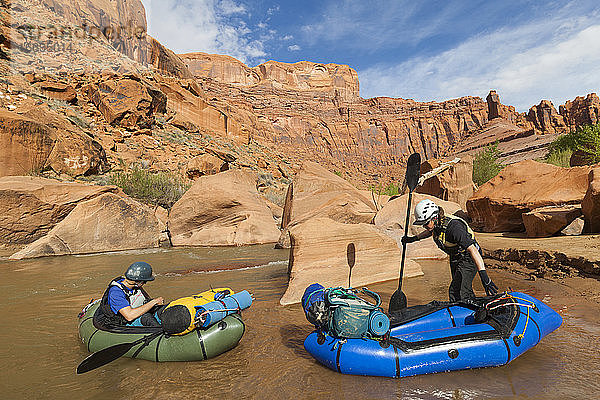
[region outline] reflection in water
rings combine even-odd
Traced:
[[[95,399],[118,398],[236,398],[277,399],[299,398],[380,399],[475,399],[490,398],[513,399],[538,399],[586,398],[594,392],[600,358],[597,337],[600,332],[597,305],[576,303],[560,286],[544,281],[528,282],[502,271],[493,270],[494,280],[500,287],[523,291],[545,300],[564,316],[563,326],[543,340],[540,344],[507,366],[502,367],[396,379],[341,375],[321,366],[303,350],[302,342],[311,329],[298,305],[283,307],[278,304],[287,284],[287,251],[274,250],[267,246],[250,247],[137,251],[88,256],[47,258],[16,262],[0,261],[2,270],[0,313],[4,330],[0,330],[0,357],[4,367],[0,380],[0,392],[3,398]],[[243,315],[248,329],[238,347],[210,361],[182,363],[158,363],[123,358],[84,375],[75,375],[75,367],[88,353],[80,346],[76,328],[76,315],[92,297],[99,298],[111,278],[121,274],[130,263],[139,260],[146,260],[152,264],[158,276],[147,288],[151,295],[160,295],[170,300],[206,290],[210,286],[230,286],[236,290],[249,289],[257,299]],[[406,280],[402,286],[410,305],[447,299],[448,269],[446,263],[423,262],[424,276]],[[381,294],[385,304],[397,286],[396,281],[369,286]],[[478,281],[474,288],[482,293]]]

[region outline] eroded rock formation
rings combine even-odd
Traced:
[[[552,102],[543,99],[538,105],[531,107],[527,115],[527,120],[533,123],[535,129],[536,129],[543,133],[547,133],[564,132],[566,129],[566,125],[563,116],[557,112]]]
[[[203,176],[197,179],[193,185],[173,207],[170,213],[169,226],[171,231],[173,246],[224,246],[274,243],[278,240],[280,233],[272,213],[260,196],[256,188],[256,175],[242,170],[230,170],[215,175]]]
[[[203,154],[192,159],[188,164],[186,170],[186,175],[191,179],[195,179],[201,176],[208,175],[213,175],[224,171],[229,170],[228,163],[210,154]]]
[[[596,93],[591,93],[584,97],[578,96],[573,101],[569,101],[559,107],[560,114],[564,117],[566,123],[570,126],[576,126],[586,124],[595,124],[600,122],[600,99]]]
[[[474,186],[472,177],[473,173],[473,158],[467,155],[462,157],[457,163],[454,163],[444,171],[424,181],[422,185],[416,188],[417,193],[429,194],[437,198],[459,204],[461,208],[466,210],[466,201],[470,198],[474,191]],[[422,175],[441,166],[441,160],[437,159],[433,159],[422,162],[420,171]]]
[[[590,171],[590,167],[561,168],[550,164],[540,163],[532,160],[528,160],[507,166],[495,177],[480,187],[467,202],[468,215],[473,219],[473,226],[486,232],[507,232],[524,230],[522,214],[544,206],[572,204],[581,204],[588,188],[588,175]]]
[[[600,232],[600,166],[595,166],[589,173],[588,179],[589,185],[582,203],[582,211],[585,217],[586,225],[586,232],[596,233]]]
[[[104,150],[100,144],[82,132],[80,128],[70,122],[67,118],[54,112],[47,107],[42,105],[29,104],[18,114],[0,109],[0,146],[2,153],[0,160],[0,176],[17,175],[23,175],[46,169],[51,169],[59,174],[63,173],[73,176],[94,173],[102,173],[108,169]]]
[[[349,243],[354,243],[356,250],[356,261],[351,274],[351,285],[355,287],[398,278],[400,259],[400,251],[395,241],[378,230],[375,226],[366,224],[343,224],[327,218],[313,218],[290,228],[292,247],[289,264],[290,278],[288,288],[279,302],[283,305],[299,302],[306,287],[316,281],[327,287],[348,286],[349,269],[347,261],[347,247]],[[409,259],[404,268],[404,277],[423,275],[420,265]]]
[[[122,79],[110,79],[88,87],[88,96],[104,116],[107,122],[112,125],[117,125],[130,130],[146,129],[151,128],[154,122],[155,114],[166,112],[167,98],[164,93],[138,77],[133,76]]]
[[[230,57],[197,53],[181,55],[204,91],[214,96],[215,104],[220,110],[232,110],[227,114],[229,119],[236,122],[239,130],[247,133],[250,140],[277,150],[295,161],[311,159],[331,169],[340,168],[348,179],[378,184],[378,179],[400,176],[406,156],[415,151],[421,152],[425,158],[436,158],[467,133],[482,126],[487,120],[487,105],[481,98],[467,97],[439,103],[433,102],[421,103],[410,100],[386,98],[361,99],[358,93],[358,81],[356,72],[347,66],[304,62],[288,64],[273,61],[251,68]]]
[[[28,176],[10,176],[0,178],[0,241],[4,243],[19,244],[28,244],[42,237],[69,214],[80,202],[92,199],[106,193],[118,193],[118,188],[114,186],[101,186],[59,182],[55,180]]]
[[[372,199],[366,196],[345,180],[313,162],[307,161],[302,165],[293,182],[291,192],[286,199],[284,214],[289,216],[289,223],[294,224],[314,217],[326,217],[341,223],[371,223],[376,212]]]
[[[68,215],[43,237],[30,244],[10,257],[12,259],[18,259],[57,255],[94,253],[108,251],[150,248],[159,246],[160,224],[152,209],[130,198],[109,193],[105,193],[92,199],[79,203]]]

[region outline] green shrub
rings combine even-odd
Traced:
[[[380,187],[382,186],[377,187],[377,188],[373,186],[370,188],[372,192],[376,195],[380,196],[381,195],[394,196],[399,194],[401,189],[402,189],[402,185],[398,184],[390,183],[384,188]]]
[[[173,205],[187,190],[191,186],[179,175],[174,173],[166,172],[151,173],[150,171],[142,169],[138,167],[122,172],[112,173],[107,183],[120,187],[128,195],[147,204],[159,205],[165,208],[170,209]]]
[[[473,162],[473,182],[480,186],[482,185],[497,175],[503,167],[497,161],[500,154],[498,147],[498,142],[485,147],[482,151],[475,155]]]
[[[543,162],[561,167],[570,167],[570,160],[573,150],[569,149],[560,149],[562,150],[557,150],[549,152],[547,156],[543,160]]]
[[[586,125],[580,126],[574,131],[560,136],[550,145],[548,154],[545,159],[545,162],[561,166],[568,167],[570,157],[573,152],[578,150],[584,153],[587,164],[594,164],[600,162],[600,123],[593,125]],[[568,154],[569,159],[565,160]]]

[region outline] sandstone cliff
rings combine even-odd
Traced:
[[[180,55],[205,93],[210,93],[222,109],[232,110],[230,117],[249,134],[249,139],[281,152],[293,160],[311,159],[340,172],[348,172],[346,178],[363,183],[375,183],[378,179],[402,176],[401,167],[408,154],[418,151],[426,158],[434,158],[443,154],[469,132],[479,128],[487,121],[487,103],[477,97],[466,97],[439,103],[435,102],[420,103],[412,100],[388,98],[363,99],[359,95],[358,76],[352,68],[342,65],[313,63],[304,61],[292,64],[271,61],[252,68],[230,57],[200,53]]]
[[[20,0],[9,11],[13,21],[4,27],[19,27],[11,31],[7,55],[18,72],[31,76],[35,87],[16,82],[19,76],[12,76],[9,84],[22,94],[55,98],[70,105],[57,105],[61,112],[83,114],[88,118],[86,133],[102,145],[111,166],[141,162],[155,169],[184,170],[194,157],[215,151],[234,167],[244,167],[266,172],[275,179],[289,178],[306,158],[315,161],[360,186],[384,184],[402,179],[405,159],[412,152],[419,152],[425,160],[458,152],[477,152],[482,144],[502,140],[504,163],[542,156],[548,143],[571,124],[597,120],[599,102],[594,94],[570,102],[558,111],[545,99],[525,114],[516,113],[513,107],[501,104],[499,95],[492,91],[485,101],[478,97],[467,97],[440,102],[421,102],[383,97],[364,99],[360,97],[357,73],[350,66],[303,61],[291,64],[270,61],[252,68],[228,56],[193,53],[178,56],[148,36],[144,9],[140,0],[45,0],[38,2]],[[36,34],[48,39],[49,31],[30,27],[71,27],[71,36],[61,31],[53,45],[69,46],[68,51],[50,53],[33,51],[27,45]],[[19,105],[1,101],[1,105],[20,113]],[[85,40],[75,40],[77,29],[85,31]],[[39,71],[52,77],[35,78]],[[125,106],[114,109],[118,102]]]

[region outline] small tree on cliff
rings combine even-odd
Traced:
[[[502,165],[497,161],[500,154],[498,147],[498,142],[487,146],[474,157],[473,166],[473,182],[480,186],[487,182],[498,174],[502,168]]]

